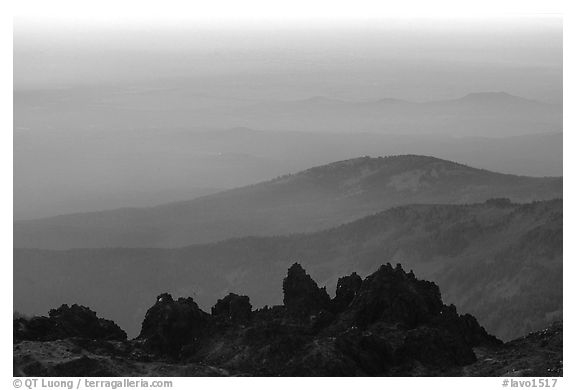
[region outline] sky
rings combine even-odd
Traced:
[[[348,100],[366,100],[390,97],[418,101],[451,98],[479,91],[504,91],[525,97],[560,104],[562,97],[562,19],[553,16],[527,17],[405,18],[274,20],[249,21],[243,20],[160,19],[91,20],[56,18],[49,19],[27,16],[14,19],[14,90],[78,88],[99,88],[111,85],[147,85],[153,89],[184,84],[202,94],[220,97],[267,99],[299,99],[319,95]]]

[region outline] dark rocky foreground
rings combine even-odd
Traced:
[[[14,320],[14,376],[213,376],[243,375],[250,376],[493,376],[503,375],[562,376],[562,329],[560,325],[505,344],[487,333],[470,314],[459,315],[453,305],[443,305],[437,284],[416,279],[413,273],[387,264],[363,280],[355,273],[339,279],[335,297],[331,299],[324,288],[320,288],[299,264],[293,264],[283,282],[284,305],[253,310],[248,297],[231,293],[217,302],[209,314],[201,310],[192,298],[173,299],[170,294],[161,294],[145,316],[139,337],[131,341],[113,321],[100,319],[88,308],[74,304],[50,311],[49,316]]]

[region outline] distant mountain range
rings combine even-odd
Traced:
[[[44,91],[14,91],[14,219],[35,219],[70,213],[96,211],[124,207],[145,207],[181,200],[187,200],[215,189],[229,189],[271,179],[279,175],[333,162],[367,155],[412,154],[434,156],[497,172],[535,176],[562,176],[562,106],[535,101],[499,92],[473,93],[456,99],[422,102],[413,102],[390,98],[361,101],[344,101],[321,96],[298,100],[247,100],[198,95],[198,91],[186,87],[129,89],[97,88]]]
[[[333,295],[338,276],[356,271],[362,276],[370,275],[384,262],[398,263],[422,276],[439,284],[444,302],[456,304],[460,311],[472,313],[490,333],[507,340],[543,327],[562,316],[562,200],[555,200],[516,205],[504,199],[493,199],[483,203],[455,205],[411,205],[393,208],[339,227],[315,233],[282,236],[237,238],[217,243],[190,246],[177,249],[81,249],[65,251],[14,249],[14,308],[25,313],[44,313],[62,303],[77,303],[89,306],[105,317],[112,318],[132,336],[136,335],[148,304],[154,301],[159,291],[166,291],[177,296],[192,296],[205,310],[229,292],[249,295],[255,308],[281,303],[282,295],[278,287],[288,266],[296,261],[302,264],[317,282]],[[170,215],[175,227],[185,217],[208,224],[208,216],[218,210],[222,231],[233,224],[232,211],[253,213],[255,225],[244,224],[244,234],[249,234],[269,209],[284,209],[278,227],[291,216],[299,216],[304,229],[312,220],[327,223],[328,213],[321,218],[315,211],[337,210],[341,200],[351,197],[365,200],[372,205],[389,193],[413,202],[425,194],[431,199],[465,200],[507,190],[535,194],[535,188],[548,191],[559,183],[493,174],[434,159],[407,156],[387,159],[360,159],[318,168],[260,185],[206,198],[192,208],[194,215],[184,211],[195,203],[168,206],[177,208]],[[103,226],[109,215],[92,215],[93,226]],[[307,198],[310,202],[304,211],[298,211],[292,204],[304,204]],[[442,180],[443,192],[429,180],[437,177]],[[109,234],[113,237],[121,235],[119,223]],[[236,199],[232,207],[224,208],[224,200]],[[249,209],[250,200],[261,205],[261,209]],[[413,164],[409,174],[397,167]],[[76,216],[78,230],[86,216]],[[474,187],[467,183],[471,176],[476,178]],[[351,181],[351,177],[361,178],[360,183]]]
[[[93,128],[111,129],[156,128],[195,128],[201,124],[207,128],[227,128],[239,126],[276,131],[351,132],[365,132],[395,134],[446,134],[462,136],[509,136],[562,131],[562,104],[552,104],[526,99],[503,92],[476,92],[454,99],[423,102],[413,102],[391,98],[385,98],[367,101],[346,101],[320,96],[298,100],[273,100],[231,99],[198,95],[186,88],[158,90],[145,89],[128,93],[124,90],[102,88],[97,91],[80,89],[60,91],[15,91],[15,126],[21,128],[43,128],[49,123],[53,129],[64,128],[77,128],[83,124]]]
[[[150,208],[131,208],[89,213],[64,215],[51,218],[14,222],[14,246],[20,248],[66,249],[73,248],[121,247],[173,247],[210,242],[247,235],[273,235],[315,231],[335,226],[395,206],[418,203],[465,203],[482,202],[490,198],[506,197],[516,202],[562,198],[562,178],[536,178],[495,173],[432,157],[407,155],[376,158],[365,157],[328,164],[254,185],[235,189],[183,202],[172,203]]]
[[[258,126],[260,120],[270,124],[266,128],[285,130],[294,129],[312,131],[345,132],[351,130],[387,133],[416,134],[443,134],[465,136],[510,136],[559,131],[562,129],[562,106],[549,104],[514,96],[504,92],[472,93],[458,99],[424,102],[412,102],[390,98],[364,102],[350,102],[319,97],[297,101],[270,104],[267,109],[257,121],[250,117],[242,118],[242,123],[248,126]]]

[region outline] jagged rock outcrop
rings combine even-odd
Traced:
[[[216,303],[209,314],[202,311],[192,298],[173,299],[170,294],[162,294],[147,312],[138,339],[123,342],[95,341],[75,338],[67,340],[86,357],[79,360],[71,357],[64,365],[54,366],[40,362],[32,366],[27,363],[32,355],[34,359],[54,354],[44,353],[25,354],[24,348],[29,349],[29,344],[18,347],[22,357],[15,366],[34,371],[34,367],[41,367],[48,372],[64,374],[68,367],[77,367],[71,373],[116,375],[116,368],[123,367],[118,373],[131,365],[141,367],[159,362],[174,364],[173,368],[161,367],[168,372],[175,372],[174,367],[189,367],[192,373],[208,372],[198,367],[212,367],[214,374],[270,376],[351,376],[454,375],[476,361],[475,348],[498,349],[502,343],[485,331],[471,315],[458,315],[455,307],[443,304],[438,287],[433,283],[417,279],[411,271],[407,273],[399,266],[384,265],[363,280],[356,273],[339,279],[336,295],[331,301],[325,289],[320,288],[299,264],[293,264],[284,281],[285,305],[252,311],[248,297],[230,293]],[[50,319],[63,321],[78,310],[65,307],[51,312]],[[113,359],[119,359],[120,365],[109,364]],[[45,344],[63,348],[61,343]]]
[[[252,313],[252,305],[250,304],[250,300],[248,296],[241,296],[230,292],[226,297],[218,300],[216,304],[212,307],[211,312],[212,316],[234,323],[244,323],[250,320]]]
[[[288,269],[288,273],[283,282],[283,289],[284,295],[283,302],[287,310],[291,315],[300,317],[309,315],[312,313],[328,309],[330,302],[330,298],[325,287],[319,288],[317,284],[305,271],[300,264],[295,263]]]
[[[348,307],[355,297],[359,290],[361,286],[362,282],[362,278],[354,271],[351,275],[342,277],[338,279],[335,298],[332,301],[332,310],[336,312],[340,312]]]
[[[158,296],[155,304],[146,313],[138,339],[144,340],[144,344],[148,350],[161,354],[165,354],[174,357],[178,357],[184,344],[189,348],[199,341],[204,332],[207,328],[210,316],[199,308],[192,298],[181,298],[174,300],[170,294],[165,293]]]
[[[411,271],[406,273],[399,264],[393,267],[388,263],[359,283],[357,279],[353,285],[357,290],[347,306],[328,330],[331,334],[335,334],[348,349],[349,353],[360,356],[366,353],[367,347],[358,347],[368,345],[379,348],[378,361],[384,359],[391,373],[395,369],[411,370],[416,362],[431,367],[443,368],[466,365],[476,361],[472,348],[481,345],[498,345],[499,341],[490,335],[469,315],[459,316],[453,306],[447,306],[443,304],[438,286],[431,282],[418,280]]]
[[[499,344],[500,342],[497,338],[487,333],[487,332],[478,322],[474,316],[467,314],[459,315],[455,306],[453,305],[443,305],[440,315],[435,321],[443,327],[461,336],[467,344],[475,346],[488,342],[490,343]]]
[[[101,340],[126,340],[128,335],[117,325],[113,321],[97,317],[95,312],[86,307],[75,304],[71,306],[64,304],[58,308],[50,310],[48,317],[40,316],[29,319],[21,318],[15,319],[13,325],[14,339],[21,340],[48,341],[58,340],[73,337]]]
[[[345,316],[350,319],[354,325],[364,328],[376,322],[381,321],[392,324],[397,324],[402,327],[410,329],[422,324],[428,323],[441,312],[443,305],[439,289],[437,285],[431,282],[416,279],[412,273],[405,273],[400,264],[394,268],[388,263],[364,280]]]
[[[285,305],[255,311],[247,329],[231,329],[207,341],[192,359],[222,366],[232,372],[250,372],[256,375],[346,376],[351,375],[402,375],[418,371],[421,375],[434,374],[472,363],[476,360],[473,348],[477,346],[499,346],[499,341],[486,333],[470,315],[459,316],[453,306],[443,305],[438,287],[434,283],[418,280],[411,271],[407,273],[399,266],[385,265],[364,280],[354,274],[340,279],[336,297],[328,303],[324,293],[298,263],[289,268],[284,284]],[[303,314],[295,315],[299,309]]]

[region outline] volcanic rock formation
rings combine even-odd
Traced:
[[[117,325],[112,321],[106,319],[98,318],[95,312],[86,307],[75,304],[71,306],[65,304],[56,309],[50,310],[48,317],[41,316],[29,319],[21,318],[14,319],[13,330],[13,336],[15,340],[18,339],[38,341],[48,341],[76,337],[89,339],[108,340],[116,340],[120,341],[128,339],[126,333]]]
[[[17,319],[14,323],[15,375],[229,375],[290,376],[452,375],[474,375],[464,369],[469,366],[485,369],[477,360],[475,350],[500,351],[503,347],[500,341],[486,332],[471,315],[458,315],[455,307],[443,305],[438,287],[433,283],[417,279],[412,272],[406,272],[399,266],[384,265],[364,280],[355,273],[339,279],[335,298],[331,299],[324,288],[320,288],[298,263],[290,267],[284,282],[284,305],[264,308],[253,311],[248,297],[231,293],[216,303],[209,314],[201,310],[192,298],[173,299],[170,294],[161,294],[145,316],[140,334],[135,340],[125,341],[126,335],[112,322],[100,319],[89,309],[75,305],[51,311],[48,318]],[[62,363],[54,359],[56,355],[68,360]]]

